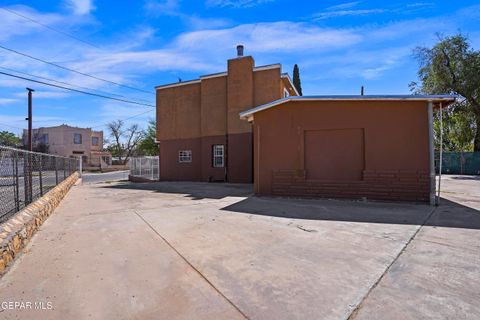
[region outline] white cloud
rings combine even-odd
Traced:
[[[313,15],[314,20],[318,20],[348,16],[357,16],[366,15],[377,14],[386,12],[386,10],[382,9],[360,9],[356,10],[346,10],[330,11],[320,12]]]
[[[271,23],[244,24],[231,28],[216,30],[207,30],[191,32],[180,35],[174,42],[174,46],[193,52],[200,50],[207,52],[214,48],[216,52],[231,52],[237,43],[241,43],[245,45],[247,50],[254,52],[282,52],[312,50],[319,51],[342,47],[356,43],[360,41],[362,36],[351,30],[339,30],[335,29],[321,28],[311,25],[293,22],[274,22]]]
[[[362,1],[355,1],[353,2],[349,2],[336,5],[326,8],[326,10],[343,10],[351,8],[356,6]]]
[[[256,6],[262,4],[275,1],[276,0],[207,0],[205,5],[212,7],[224,7],[243,8],[247,8]]]
[[[10,105],[19,101],[18,99],[8,98],[0,98],[0,106],[5,105]]]
[[[67,7],[71,9],[74,14],[79,15],[84,15],[88,14],[96,8],[93,4],[93,0],[66,0],[65,2]]]

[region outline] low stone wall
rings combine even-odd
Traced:
[[[0,275],[4,272],[9,263],[18,255],[28,242],[36,231],[54,210],[73,185],[78,180],[79,176],[78,172],[75,172],[43,196],[28,206],[17,213],[8,220],[0,225]]]

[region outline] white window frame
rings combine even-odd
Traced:
[[[289,92],[285,87],[284,89],[284,98],[289,97],[290,96]]]
[[[192,151],[190,150],[179,150],[178,153],[178,162],[181,163],[191,163],[192,161]]]
[[[225,146],[223,145],[213,145],[212,150],[212,161],[213,167],[218,168],[223,168],[225,165]],[[220,159],[222,161],[219,163],[217,163],[216,159]]]

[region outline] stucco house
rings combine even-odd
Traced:
[[[289,96],[294,96],[298,94],[288,74],[282,72],[280,64],[256,66],[253,57],[243,55],[243,46],[237,46],[237,58],[227,60],[227,71],[203,76],[195,80],[179,82],[156,87],[156,102],[157,138],[160,150],[160,180],[213,181],[224,181],[242,183],[253,183],[253,144],[252,125],[238,118],[239,112]]]
[[[103,151],[103,131],[95,131],[90,128],[84,128],[74,127],[63,124],[63,125],[51,127],[42,127],[33,129],[32,136],[32,140],[34,147],[43,144],[48,148],[48,153],[69,157],[74,156],[78,157],[81,156],[85,167],[108,167],[111,163],[111,153]],[[26,145],[27,138],[27,130],[23,131],[23,140]]]

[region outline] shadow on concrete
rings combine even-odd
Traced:
[[[272,198],[266,197],[250,197],[221,209],[226,211],[267,216],[301,219],[371,223],[398,224],[421,225],[433,210],[436,210],[424,225],[430,226],[475,229],[480,229],[480,211],[442,198],[442,205],[436,208],[428,205],[395,203],[350,201],[321,199],[317,200]]]
[[[128,182],[123,182],[102,186],[102,188],[124,189],[143,190],[162,193],[181,194],[193,200],[210,199],[221,199],[229,196],[234,197],[245,197],[253,195],[253,185],[251,184],[210,183],[200,182],[161,182],[136,183]]]
[[[467,176],[463,175],[464,176],[454,176],[448,177],[449,179],[456,180],[480,180],[480,175]]]

